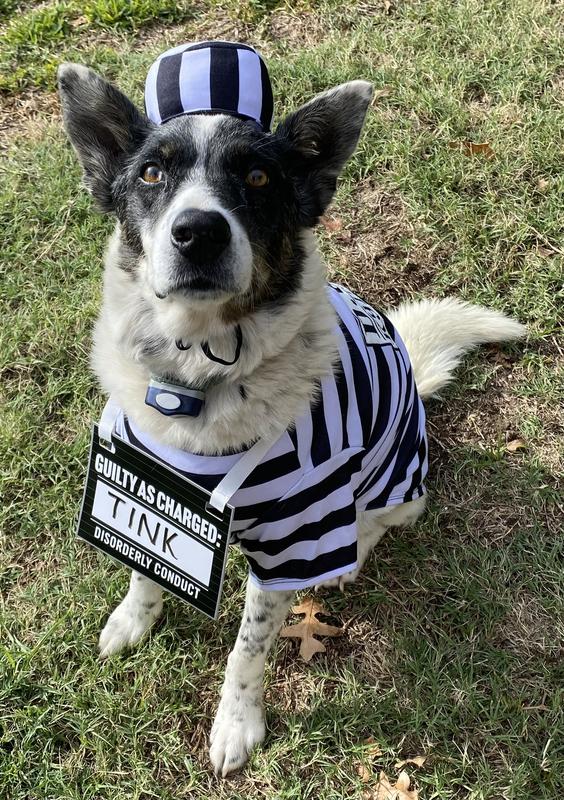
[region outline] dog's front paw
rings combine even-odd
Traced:
[[[225,690],[213,725],[210,740],[210,758],[216,774],[225,777],[231,772],[238,770],[247,762],[250,752],[255,746],[263,741],[265,734],[265,725],[261,698],[252,696],[246,693],[231,697]]]
[[[162,609],[162,600],[151,603],[139,604],[132,602],[126,597],[112,613],[100,635],[99,642],[100,657],[104,658],[136,644],[149,629],[160,614]]]

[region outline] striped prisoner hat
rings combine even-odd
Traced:
[[[192,44],[184,44],[171,49],[160,55],[150,68],[145,85],[145,104],[147,115],[154,123],[161,124],[179,115],[197,113],[223,113],[254,121],[266,131],[270,131],[273,115],[273,95],[266,65],[256,50],[248,45],[221,41],[211,41]]]

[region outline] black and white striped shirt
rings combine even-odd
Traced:
[[[427,450],[424,409],[417,393],[406,348],[387,318],[343,287],[331,284],[327,290],[340,322],[337,331],[340,359],[332,374],[322,380],[317,398],[281,437],[230,500],[235,509],[233,535],[248,560],[252,579],[265,590],[303,589],[357,568],[357,514],[410,501],[424,495],[423,481],[427,471]],[[211,492],[242,455],[201,456],[157,444],[121,416],[116,430],[118,434]]]

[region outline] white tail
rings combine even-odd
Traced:
[[[526,327],[499,312],[450,298],[439,300],[425,300],[413,303],[404,303],[397,308],[386,312],[405,344],[410,357],[419,394],[424,398],[435,394],[452,379],[452,373],[465,352],[482,343],[504,341],[523,337],[526,332]]]

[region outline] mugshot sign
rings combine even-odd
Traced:
[[[233,508],[227,506],[223,513],[208,510],[209,493],[137,448],[113,435],[110,447],[99,439],[98,426],[94,425],[82,506],[79,517],[77,535],[123,564],[142,574],[208,616],[217,618],[224,573]]]

